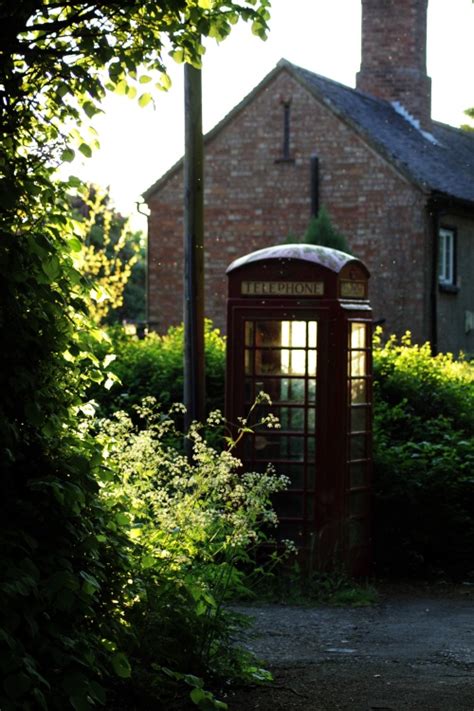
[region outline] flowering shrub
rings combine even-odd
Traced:
[[[116,413],[113,419],[101,421],[99,437],[103,445],[107,464],[101,486],[101,499],[113,514],[112,523],[128,536],[130,575],[120,612],[124,631],[124,641],[132,667],[137,669],[133,677],[140,690],[163,701],[163,689],[177,679],[238,675],[262,678],[262,673],[248,657],[235,649],[230,640],[235,628],[235,620],[222,604],[244,585],[239,566],[249,559],[249,550],[266,539],[266,532],[277,522],[269,497],[286,486],[286,478],[269,473],[260,474],[240,472],[241,463],[227,450],[217,452],[203,440],[201,425],[194,424],[187,435],[192,443],[192,462],[167,443],[177,438],[172,411],[169,415],[158,414],[153,398],[148,398],[137,411],[142,421],[137,426],[125,412]],[[206,429],[222,425],[222,415],[213,411],[206,422]],[[209,699],[199,685],[193,685],[194,701]]]

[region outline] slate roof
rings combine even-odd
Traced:
[[[423,132],[405,115],[391,103],[360,92],[282,60],[278,65],[285,66],[297,78],[321,101],[346,121],[374,147],[412,180],[428,190],[465,201],[474,202],[474,132],[463,131],[434,121],[430,133]]]
[[[469,132],[433,121],[430,134],[420,130],[413,119],[399,107],[387,101],[376,98],[304,69],[282,59],[274,70],[268,74],[258,86],[204,137],[206,142],[222,129],[233,117],[252,100],[256,93],[266,86],[279,71],[286,70],[321,102],[348,124],[368,143],[411,181],[432,194],[474,204],[474,132]],[[181,159],[142,195],[146,199],[151,196],[181,164]]]

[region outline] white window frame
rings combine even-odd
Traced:
[[[456,245],[455,230],[447,228],[439,228],[438,273],[438,279],[440,284],[445,285],[455,285],[455,249]]]

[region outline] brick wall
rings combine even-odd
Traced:
[[[311,212],[310,157],[317,153],[320,164],[320,204],[325,205],[337,227],[346,235],[353,253],[364,261],[372,273],[370,295],[375,319],[385,318],[387,331],[401,333],[409,327],[418,340],[428,338],[429,295],[428,244],[424,216],[424,197],[344,123],[289,75],[282,70],[207,141],[205,151],[205,192],[206,314],[225,331],[226,268],[234,258],[258,249],[285,241],[288,235],[300,236],[307,227]],[[177,168],[149,199],[149,319],[159,332],[182,320],[182,265],[183,203],[182,170]],[[282,161],[283,139],[283,102],[290,102],[290,160]]]

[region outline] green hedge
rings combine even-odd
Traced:
[[[107,390],[102,385],[92,386],[88,395],[99,404],[98,415],[109,416],[119,409],[130,413],[134,412],[134,406],[140,405],[144,397],[153,396],[159,403],[162,410],[167,411],[172,404],[183,400],[183,350],[184,330],[182,325],[170,328],[166,335],[161,336],[155,333],[149,333],[143,340],[127,335],[122,328],[114,328],[109,331],[110,343],[101,346],[101,351],[95,353],[101,360],[114,354],[116,358],[108,367],[119,379]],[[223,409],[224,395],[225,351],[225,341],[218,330],[214,329],[210,321],[205,322],[205,347],[207,410]]]
[[[393,337],[384,345],[376,338],[374,352],[374,377],[375,381],[374,428],[375,544],[379,572],[423,574],[446,573],[452,576],[464,576],[474,569],[472,553],[474,543],[474,366],[461,360],[455,361],[450,354],[431,357],[429,343],[422,346],[413,345],[408,334],[399,343]]]

